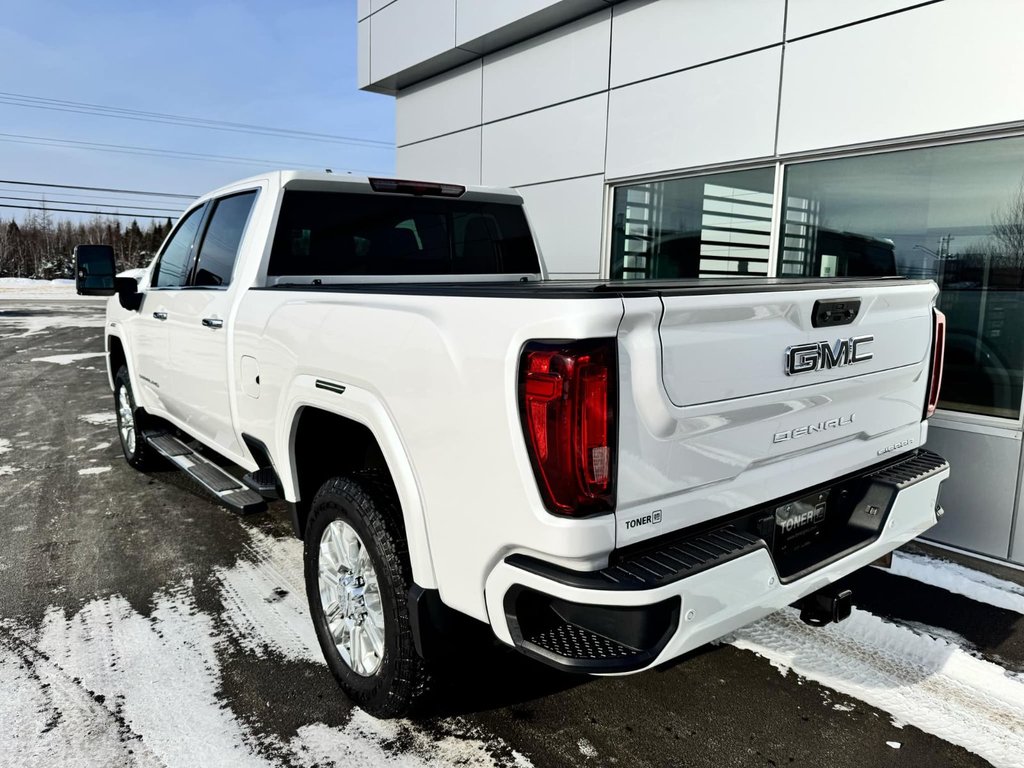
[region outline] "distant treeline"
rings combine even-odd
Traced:
[[[69,278],[74,276],[73,248],[79,244],[105,244],[114,247],[119,270],[145,266],[159,248],[172,226],[171,220],[161,221],[153,220],[141,226],[135,219],[126,226],[116,219],[98,216],[87,222],[56,221],[54,215],[46,212],[29,217],[20,223],[0,220],[0,277],[18,277],[44,279]]]

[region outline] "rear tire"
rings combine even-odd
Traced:
[[[137,408],[127,367],[122,365],[115,375],[114,398],[118,432],[123,453],[127,462],[133,467],[141,471],[151,469],[155,463],[154,453],[144,439],[141,423],[144,412]]]
[[[407,714],[428,690],[430,677],[425,663],[415,650],[409,616],[408,593],[412,580],[406,542],[399,524],[400,513],[393,491],[367,474],[353,478],[335,477],[323,484],[313,501],[304,541],[304,570],[307,595],[316,633],[328,666],[342,689],[353,702],[372,715],[383,719]]]

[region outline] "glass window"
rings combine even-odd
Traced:
[[[615,279],[646,278],[683,278],[767,275],[775,173],[773,167],[646,183],[616,188],[614,194],[611,278]]]
[[[202,220],[206,204],[188,212],[180,222],[160,257],[156,266],[152,284],[156,287],[179,287],[186,284],[191,263],[192,245]]]
[[[456,199],[308,191],[285,191],[268,271],[270,276],[506,274],[533,274],[541,272],[534,243],[521,205]]]
[[[194,284],[198,286],[225,286],[229,285],[240,242],[256,196],[256,190],[224,198],[217,201],[200,247],[196,274]]]
[[[895,274],[936,280],[941,289],[938,305],[948,318],[946,358],[941,408],[1007,418],[1019,417],[1024,377],[1024,183],[1024,138],[1009,138],[789,165],[785,175],[784,239],[781,245],[778,273],[783,276],[862,276]]]

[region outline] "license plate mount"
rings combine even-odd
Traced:
[[[822,536],[829,518],[831,489],[824,489],[794,500],[780,504],[774,510],[774,524],[773,549],[777,555],[787,556],[810,546]]]

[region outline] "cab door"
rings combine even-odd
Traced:
[[[189,284],[177,293],[168,304],[166,321],[169,337],[169,379],[175,384],[164,395],[169,414],[185,425],[190,433],[218,447],[230,456],[244,453],[234,429],[231,413],[229,389],[230,363],[230,314],[237,292],[246,288],[232,282],[235,263],[257,194],[255,189],[213,200],[195,247],[196,255]]]
[[[155,414],[167,412],[166,400],[173,384],[169,379],[169,339],[167,321],[169,316],[168,307],[175,295],[187,284],[193,258],[193,247],[208,207],[205,203],[188,212],[182,217],[158,256],[138,314],[131,321],[133,368],[138,387],[137,398],[139,404]]]

